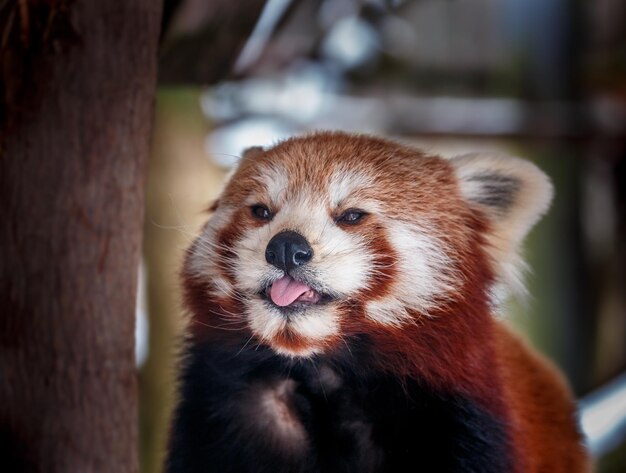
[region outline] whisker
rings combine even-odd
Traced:
[[[254,334],[250,336],[246,342],[237,353],[234,357],[235,358],[240,355],[250,342],[254,337]]]
[[[245,329],[245,327],[238,328],[225,328],[224,326],[220,326],[208,324],[204,322],[202,322],[196,319],[192,319],[192,323],[198,324],[206,327],[211,328],[218,330],[231,331],[240,331]]]

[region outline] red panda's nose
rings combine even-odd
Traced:
[[[313,251],[305,238],[301,235],[293,231],[284,231],[274,236],[268,244],[265,253],[265,257],[267,262],[272,265],[287,272],[305,264],[311,260],[313,255]]]

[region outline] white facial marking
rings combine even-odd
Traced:
[[[406,310],[402,302],[394,297],[389,296],[382,299],[367,302],[366,307],[367,316],[371,319],[382,324],[397,327],[401,327],[411,321],[411,316]]]
[[[362,189],[366,189],[375,184],[373,180],[369,175],[355,173],[347,170],[336,172],[331,178],[328,190],[330,202],[335,207],[341,204],[343,201]]]
[[[275,337],[286,329],[287,319],[283,317],[279,310],[271,307],[264,301],[258,298],[248,301],[248,311],[246,315],[251,330],[263,341],[267,343],[271,341]]]
[[[212,294],[218,297],[228,297],[233,295],[234,293],[233,291],[234,289],[232,285],[229,281],[224,278],[219,276],[216,276],[212,278],[213,287],[212,285]]]
[[[421,225],[392,221],[387,224],[389,241],[398,255],[397,263],[398,267],[397,275],[393,282],[392,294],[380,300],[367,302],[367,312],[369,317],[378,322],[386,325],[399,326],[413,320],[411,315],[406,311],[406,307],[417,310],[426,315],[434,308],[441,297],[453,290],[455,278],[450,267],[450,260],[441,241],[434,236],[438,233],[437,227],[428,228],[428,224],[423,221]]]
[[[213,291],[216,296],[223,295],[227,293],[231,294],[233,289],[232,285],[226,280],[219,275],[219,256],[221,248],[217,242],[217,237],[220,231],[227,226],[234,211],[235,210],[221,206],[213,215],[201,234],[194,242],[192,246],[192,256],[189,267],[190,272],[190,276],[202,281],[207,281],[212,282],[214,287]]]
[[[322,341],[339,333],[339,319],[335,309],[329,308],[324,308],[312,307],[307,309],[305,314],[296,316],[290,325],[297,334],[310,340],[317,341]]]
[[[289,183],[288,175],[287,171],[279,167],[265,167],[261,168],[257,177],[258,181],[263,184],[270,201],[266,203],[272,206],[278,206],[284,199],[284,195],[288,187]],[[251,196],[249,201],[247,202],[250,206],[256,203],[257,196]]]

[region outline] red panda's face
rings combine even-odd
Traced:
[[[458,293],[466,276],[461,271],[476,231],[470,224],[470,208],[462,196],[453,166],[441,158],[426,156],[415,150],[381,140],[343,135],[317,135],[285,142],[267,151],[255,150],[245,156],[219,200],[214,214],[188,255],[185,272],[188,277],[207,282],[214,307],[230,308],[221,315],[227,320],[241,318],[258,341],[288,356],[306,356],[332,349],[347,335],[372,326],[397,328],[418,322],[416,318],[428,316],[447,300],[464,296]]]

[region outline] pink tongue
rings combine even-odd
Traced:
[[[289,276],[285,275],[284,277],[275,281],[270,290],[270,297],[275,304],[282,307],[290,305],[292,303],[302,295],[312,289],[305,284],[295,280]]]

